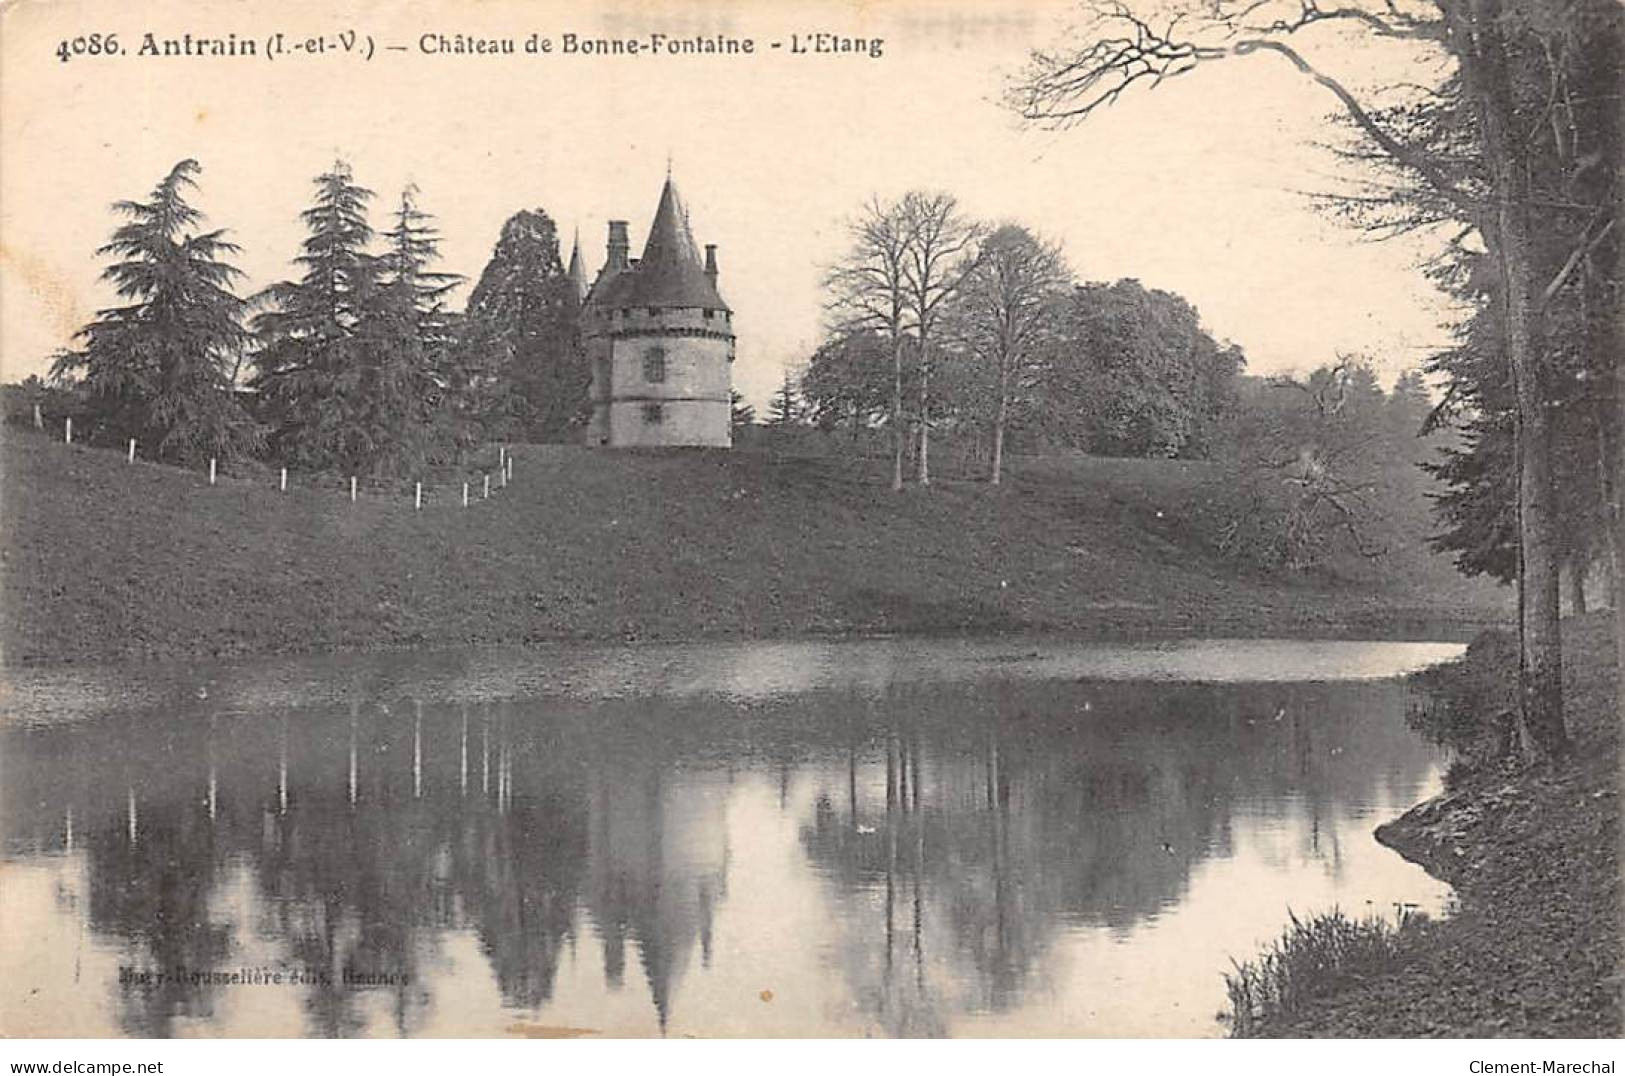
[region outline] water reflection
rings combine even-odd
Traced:
[[[631,1034],[1212,1034],[1227,961],[1278,930],[1286,908],[1443,899],[1443,889],[1371,842],[1370,826],[1425,792],[1435,761],[1404,727],[1398,684],[1184,684],[1020,678],[946,684],[915,680],[739,701],[701,695],[451,705],[391,696],[334,706],[226,711],[206,699],[171,696],[167,708],[72,722],[15,725],[4,731],[3,802],[9,940],[0,954],[7,1030],[80,1034],[500,1034],[522,1021]]]

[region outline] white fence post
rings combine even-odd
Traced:
[[[506,464],[507,476],[511,480],[514,464],[512,456],[508,457]]]
[[[287,487],[287,468],[283,466],[280,470],[279,481],[279,492],[285,492]]]
[[[65,425],[64,444],[72,444],[72,436],[73,418],[70,416],[65,419]]]
[[[212,486],[216,484],[217,465],[217,461],[215,457],[211,457],[209,469],[209,484]]]
[[[490,492],[490,476],[488,472],[483,475],[483,488],[482,499],[488,499]]]
[[[462,484],[462,507],[467,508],[469,501],[469,483],[465,480]]]
[[[352,475],[350,479],[350,499],[351,503],[355,503],[357,498],[357,481],[356,476]]]
[[[44,424],[42,412],[39,402],[33,403],[33,419],[34,425],[37,430],[44,430]]]
[[[137,443],[136,438],[130,438],[128,444],[128,449],[127,462],[133,464],[135,458]]]
[[[422,483],[419,481],[415,483],[415,501],[414,506],[415,510],[421,510],[422,504]]]

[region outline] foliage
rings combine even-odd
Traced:
[[[797,378],[787,369],[783,374],[780,387],[770,399],[767,426],[782,427],[798,423],[804,410],[803,402],[797,389]]]
[[[201,169],[194,159],[178,162],[145,201],[120,201],[112,208],[127,220],[97,252],[117,259],[101,274],[129,304],[102,310],[78,335],[84,348],[58,355],[51,373],[57,381],[75,381],[100,436],[118,441],[135,437],[148,455],[185,463],[213,456],[232,460],[258,449],[262,433],[237,402],[233,374],[246,337],[242,324],[243,302],[230,290],[240,271],[223,259],[240,251],[221,231],[193,232],[203,215],[186,200]]]
[[[754,407],[746,401],[745,397],[736,390],[730,388],[730,426],[736,437],[742,431],[755,425],[756,415]]]
[[[579,327],[582,299],[563,268],[555,224],[543,210],[518,211],[504,223],[498,242],[470,297],[460,353],[460,409],[468,437],[554,441],[567,439],[583,419],[587,405],[589,373]]]
[[[905,442],[903,402],[904,380],[904,356],[909,305],[908,257],[914,238],[914,222],[901,201],[885,202],[873,197],[848,224],[849,250],[824,275],[829,296],[826,306],[830,319],[831,340],[863,340],[868,333],[883,341],[889,359],[885,368],[890,390],[886,414],[891,433],[893,453],[892,489],[902,489]],[[847,393],[855,406],[861,399],[861,389]],[[843,358],[862,359],[865,353],[855,350]]]
[[[1509,756],[1516,748],[1516,717],[1518,702],[1516,675],[1518,651],[1517,639],[1505,631],[1491,630],[1476,636],[1461,659],[1414,673],[1408,681],[1420,696],[1407,715],[1407,723],[1429,741],[1449,749],[1455,755],[1447,775],[1447,784],[1455,786],[1464,774]]]
[[[913,385],[916,474],[921,484],[929,484],[929,432],[932,421],[931,375],[936,363],[937,335],[950,303],[974,261],[982,228],[962,213],[955,198],[946,192],[911,191],[891,203],[872,198],[848,226],[851,243],[848,253],[826,272],[831,341],[862,341],[871,333],[883,340],[889,357],[890,401],[886,414],[893,438],[893,489],[902,489],[906,439],[904,425],[905,351],[915,348]],[[824,397],[841,396],[854,422],[862,409],[866,377],[852,377],[852,390],[831,394],[822,386],[814,390]],[[863,359],[866,353],[855,349],[840,358]]]
[[[363,323],[378,294],[380,261],[367,252],[374,235],[366,214],[372,192],[355,183],[348,163],[339,161],[315,179],[315,202],[300,215],[308,233],[294,262],[304,270],[299,281],[273,284],[257,298],[266,309],[253,320],[259,343],[253,385],[261,395],[261,415],[272,427],[270,446],[274,458],[307,469],[368,470],[383,446],[373,439],[375,433],[356,421],[369,365]]]
[[[1427,532],[1427,496],[1432,486],[1417,465],[1441,437],[1418,437],[1429,407],[1413,371],[1400,376],[1391,395],[1383,392],[1367,361],[1347,356],[1301,380],[1285,377],[1243,380],[1221,448],[1229,482],[1249,495],[1231,508],[1215,542],[1224,555],[1265,567],[1312,568],[1349,555],[1375,560],[1418,540]]]
[[[1036,386],[1040,421],[1051,440],[1100,455],[1202,458],[1210,453],[1233,392],[1234,379],[1246,362],[1238,347],[1219,345],[1201,326],[1197,311],[1178,295],[1144,288],[1137,280],[1121,280],[1113,284],[1088,284],[1075,287],[1055,311],[1053,338]]]
[[[1461,484],[1507,488],[1492,472],[1511,470],[1517,504],[1521,717],[1533,756],[1551,759],[1565,754],[1559,579],[1566,559],[1572,579],[1587,556],[1588,518],[1601,518],[1617,594],[1624,518],[1625,454],[1619,426],[1624,405],[1615,332],[1625,297],[1619,272],[1618,196],[1625,121],[1618,99],[1625,82],[1625,9],[1607,0],[1442,0],[1420,5],[1219,1],[1151,11],[1104,3],[1080,40],[1034,54],[1027,70],[1011,88],[1009,103],[1029,121],[1065,126],[1108,107],[1137,85],[1152,87],[1217,60],[1260,53],[1279,55],[1331,97],[1362,139],[1359,155],[1394,188],[1365,198],[1391,232],[1449,224],[1455,231],[1445,263],[1459,290],[1477,305],[1477,326],[1468,326],[1469,368],[1440,367],[1479,409],[1505,384],[1513,433],[1510,469],[1487,457],[1458,464],[1446,477]],[[1376,110],[1299,50],[1316,28],[1340,26],[1431,47],[1447,72],[1437,87],[1409,87],[1409,108]],[[1446,507],[1457,512],[1442,540],[1468,552],[1469,567],[1498,555],[1500,515],[1480,512],[1489,499],[1469,496]],[[1596,458],[1595,496],[1565,497],[1564,459]],[[1625,664],[1625,603],[1615,601],[1619,661]],[[1592,430],[1580,434],[1564,412],[1590,410]],[[1467,451],[1497,450],[1496,439],[1479,433]]]
[[[890,343],[880,330],[861,329],[830,337],[813,352],[800,380],[800,390],[812,424],[822,430],[871,428],[887,421],[893,388]],[[904,347],[901,354],[903,380],[912,384],[914,348]]]
[[[348,163],[339,161],[315,180],[315,202],[300,215],[308,233],[294,262],[305,270],[298,281],[274,284],[258,297],[265,309],[253,322],[260,343],[253,386],[262,394],[261,413],[273,427],[272,456],[305,469],[375,474],[419,473],[451,438],[444,412],[455,317],[444,308],[445,299],[461,278],[434,270],[440,240],[429,215],[419,207],[414,186],[403,191],[378,255],[369,251],[375,237],[366,210],[373,193],[355,183]]]
[[[371,443],[379,446],[374,469],[396,472],[419,471],[437,452],[438,443],[452,439],[449,425],[443,418],[455,321],[443,305],[448,293],[462,281],[458,275],[435,271],[430,267],[438,258],[439,239],[429,216],[416,205],[417,190],[409,186],[402,194],[391,229],[384,235],[385,252],[378,260],[377,290],[361,324],[366,367],[352,412]]]
[[[974,360],[981,376],[973,382],[982,389],[977,407],[991,431],[992,457],[989,479],[996,484],[1001,480],[1004,440],[1010,423],[1031,404],[1037,380],[1035,367],[1046,346],[1054,346],[1056,301],[1069,280],[1069,271],[1058,247],[1044,241],[1018,225],[1006,224],[993,231],[986,239],[948,311],[948,335]]]

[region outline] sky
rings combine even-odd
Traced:
[[[523,208],[544,208],[568,240],[577,228],[590,273],[603,264],[606,220],[627,218],[639,250],[670,162],[699,243],[718,244],[722,291],[737,314],[736,387],[760,405],[820,339],[822,273],[846,249],[846,224],[869,196],[892,197],[912,188],[950,190],[976,218],[1019,222],[1061,243],[1078,280],[1132,279],[1186,296],[1214,336],[1242,345],[1254,374],[1306,371],[1346,351],[1368,354],[1386,382],[1447,340],[1448,306],[1418,271],[1426,240],[1375,243],[1322,216],[1306,194],[1346,184],[1349,168],[1326,149],[1334,100],[1273,55],[1214,63],[1057,133],[1024,126],[999,100],[1032,48],[1062,42],[1078,11],[1071,3],[900,0],[859,2],[525,3],[508,0],[344,4],[13,0],[0,23],[0,375],[7,382],[47,369],[50,354],[112,297],[94,252],[114,226],[111,203],[144,196],[178,159],[195,157],[203,167],[195,203],[240,244],[245,293],[292,274],[312,178],[341,156],[376,193],[375,226],[409,182],[442,228],[444,268],[477,279],[506,217]],[[1436,75],[1427,58],[1366,39],[1323,35],[1302,42],[1315,61],[1366,95]],[[753,55],[560,55],[564,36],[730,35],[755,41]],[[258,56],[137,56],[144,33],[254,39]],[[883,56],[792,54],[790,34],[883,38]],[[514,39],[516,55],[428,55],[423,34]],[[58,44],[94,32],[117,32],[124,55],[57,57]],[[265,54],[271,33],[289,43],[322,36],[327,52]],[[554,42],[553,54],[525,55],[529,35]]]

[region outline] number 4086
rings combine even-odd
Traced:
[[[93,33],[68,39],[62,39],[56,50],[56,54],[61,62],[68,62],[70,58],[78,56],[108,56],[119,55],[121,50],[116,33]]]

